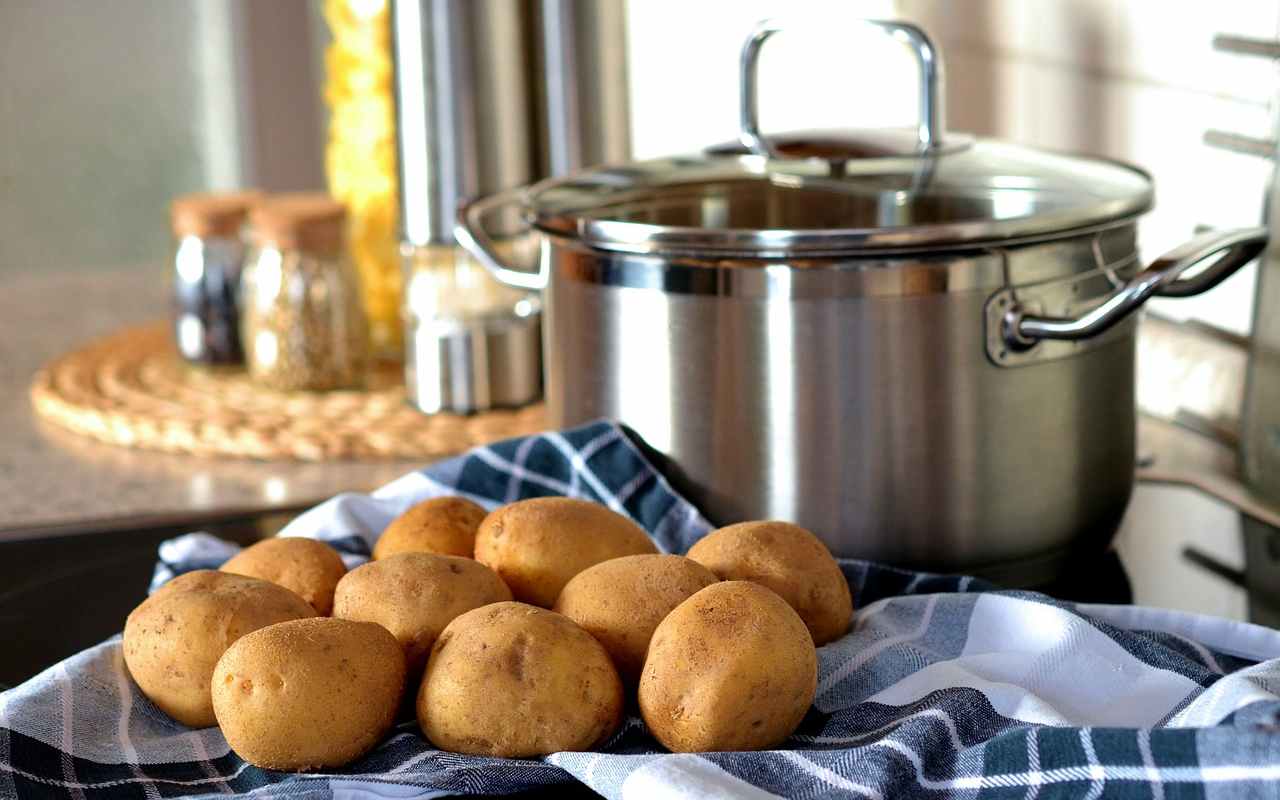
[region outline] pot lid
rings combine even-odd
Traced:
[[[574,237],[595,248],[627,252],[722,256],[785,257],[794,255],[965,248],[1061,236],[1076,230],[1130,218],[1152,207],[1152,179],[1139,169],[1112,161],[1054,153],[995,141],[951,138],[924,155],[902,154],[889,135],[806,135],[770,138],[776,156],[758,155],[730,145],[700,155],[657,159],[597,169],[531,186],[526,200],[533,224],[545,231]]]
[[[865,20],[911,46],[919,68],[919,121],[912,131],[842,131],[765,136],[757,124],[757,59],[764,42],[783,27],[768,19],[755,27],[741,54],[740,142],[695,155],[604,167],[534,185],[525,196],[530,222],[545,231],[574,237],[593,247],[623,252],[762,257],[968,248],[1064,236],[1078,230],[1129,219],[1151,208],[1153,193],[1150,175],[1132,166],[1094,158],[1057,153],[945,132],[941,56],[925,32],[908,22]]]

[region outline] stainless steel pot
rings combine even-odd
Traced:
[[[476,201],[461,209],[457,237],[505,283],[543,290],[548,317],[544,345],[549,418],[560,426],[600,417],[619,418],[667,458],[675,483],[717,523],[760,518],[790,519],[818,533],[836,554],[932,569],[980,571],[1020,583],[1047,579],[1070,553],[1105,547],[1130,497],[1134,468],[1134,311],[1153,295],[1182,296],[1204,292],[1254,257],[1267,243],[1262,228],[1207,234],[1141,268],[1135,241],[1136,220],[1152,203],[1151,179],[1137,168],[944,133],[941,122],[941,63],[926,34],[909,24],[874,23],[914,44],[922,70],[921,124],[910,133],[761,135],[756,124],[754,73],[759,48],[777,27],[762,23],[743,50],[743,143],[692,156],[601,168]],[[520,211],[542,240],[536,272],[509,268],[486,232],[492,214]]]

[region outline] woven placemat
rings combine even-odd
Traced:
[[[455,454],[476,445],[536,432],[545,428],[543,405],[464,416],[448,414],[424,415],[406,404],[401,368],[388,366],[373,371],[365,391],[339,391],[323,393],[277,392],[255,386],[241,370],[192,368],[181,361],[172,347],[166,323],[130,328],[93,342],[46,365],[34,378],[30,397],[39,416],[66,429],[114,445],[202,455],[313,461],[348,459],[430,459]]]

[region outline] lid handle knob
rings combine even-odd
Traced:
[[[912,48],[920,69],[919,116],[917,128],[919,148],[923,151],[939,148],[945,133],[943,90],[943,69],[940,54],[927,34],[915,24],[890,20],[861,20],[866,24],[876,26]],[[762,134],[759,125],[758,96],[758,63],[760,51],[765,41],[785,27],[779,21],[768,19],[757,24],[743,46],[740,58],[741,92],[740,97],[740,142],[755,154],[771,157],[779,156],[771,144]]]

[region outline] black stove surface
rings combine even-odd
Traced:
[[[1113,549],[1091,558],[1086,562],[1075,565],[1062,576],[1048,583],[1033,587],[1037,591],[1064,600],[1080,603],[1115,604],[1130,604],[1134,602],[1133,588],[1126,568],[1119,554]]]

